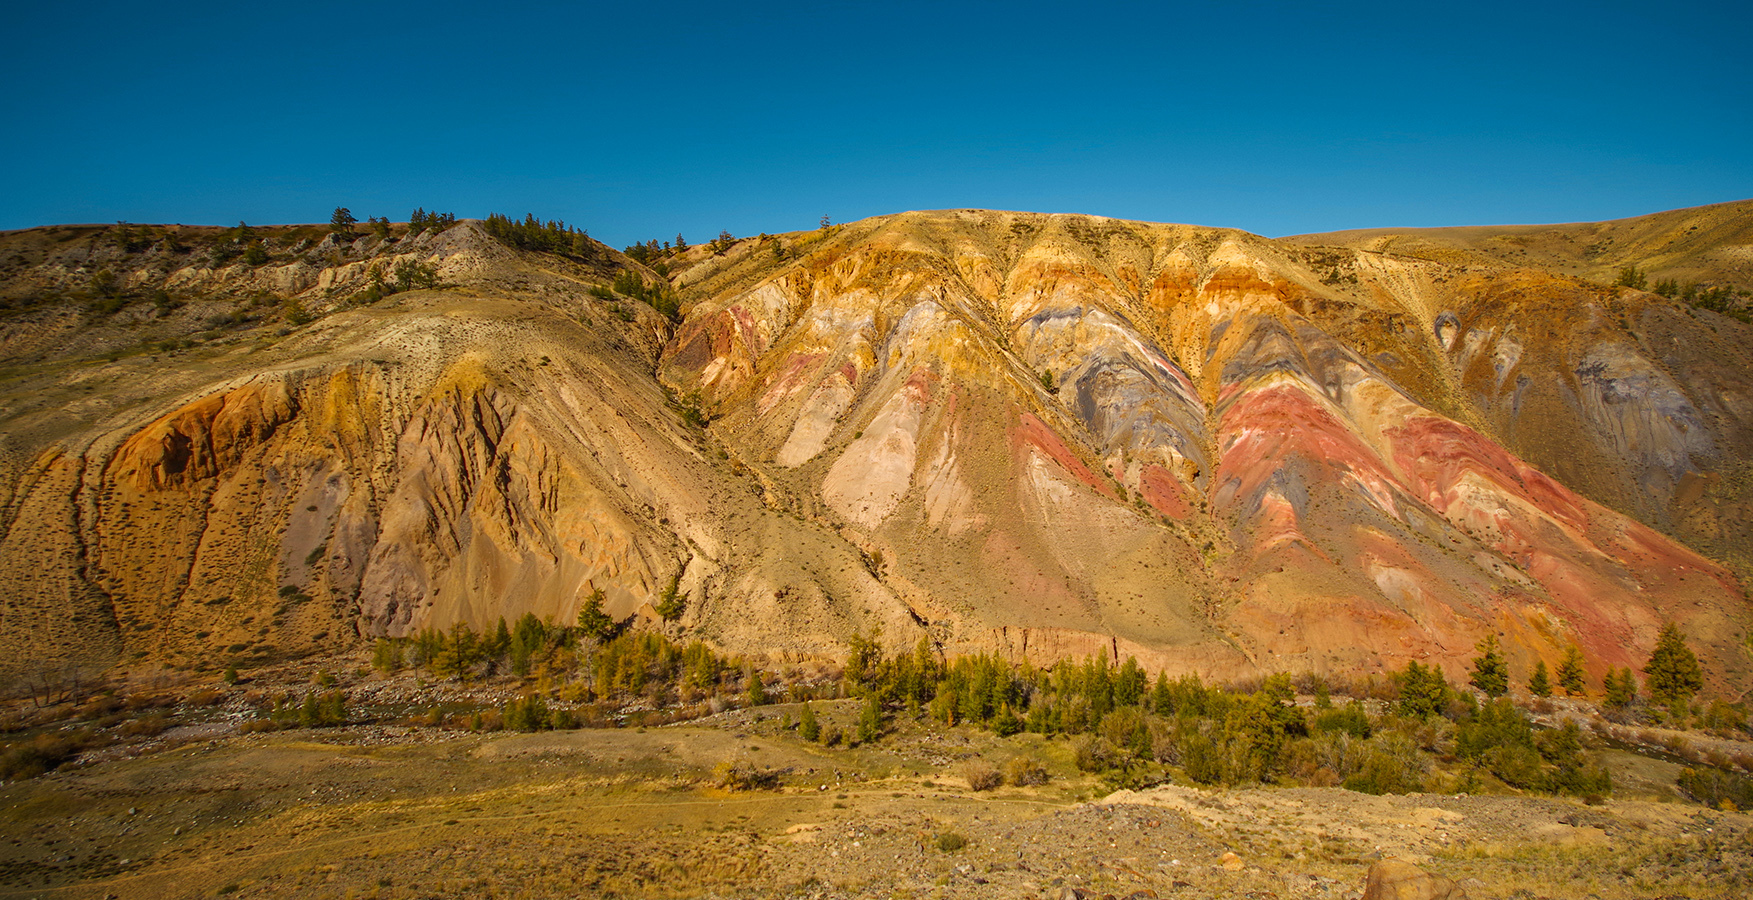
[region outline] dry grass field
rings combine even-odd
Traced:
[[[1120,792],[1075,768],[1071,741],[956,728],[901,717],[880,741],[850,749],[802,742],[788,726],[799,708],[777,705],[728,712],[686,725],[512,734],[379,724],[241,734],[219,708],[143,740],[115,744],[39,777],[0,786],[0,896],[9,897],[1057,897],[1070,888],[1122,896],[1148,890],[1160,897],[1358,897],[1372,860],[1396,855],[1454,879],[1473,897],[1744,897],[1753,867],[1753,817],[1689,804],[1671,791],[1677,763],[1622,751],[1603,753],[1619,788],[1606,803],[1513,794],[1369,796],[1336,788],[1201,789],[1176,783]],[[969,777],[1020,757],[1042,764],[1045,784],[973,790]],[[825,725],[853,723],[857,701],[815,703]]]

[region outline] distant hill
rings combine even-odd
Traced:
[[[1611,283],[1625,266],[1636,266],[1648,273],[1651,283],[1660,280],[1727,285],[1745,292],[1753,292],[1753,199],[1596,223],[1403,229],[1379,228],[1293,236],[1281,240],[1303,244],[1341,247],[1424,258],[1449,264],[1483,263],[1529,267]]]

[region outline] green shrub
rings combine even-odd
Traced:
[[[392,274],[395,292],[402,292],[420,289],[432,289],[438,287],[439,283],[436,265],[409,259],[401,259],[393,268]]]
[[[280,727],[329,727],[346,724],[347,716],[345,695],[339,690],[325,693],[311,692],[305,694],[300,702],[294,702],[293,695],[287,694],[277,701],[270,714],[271,720]]]
[[[1408,736],[1400,732],[1388,732],[1373,738],[1356,771],[1344,779],[1343,785],[1346,789],[1369,794],[1406,793],[1421,789],[1429,767],[1428,759]]]
[[[1043,764],[1033,758],[1018,756],[1009,760],[1003,765],[1004,782],[1017,787],[1045,784],[1049,779],[1049,773]]]
[[[1483,762],[1486,754],[1495,749],[1514,746],[1527,748],[1530,752],[1534,749],[1532,725],[1523,712],[1506,699],[1499,699],[1481,706],[1475,714],[1458,724],[1455,742],[1457,756],[1476,762]]]
[[[977,758],[968,762],[963,768],[963,772],[971,790],[981,792],[999,787],[1004,780],[999,770],[983,759]]]
[[[0,781],[15,781],[38,776],[54,769],[69,761],[95,742],[95,734],[82,730],[77,732],[61,732],[40,734],[28,740],[6,745],[0,752]]]
[[[1744,810],[1753,809],[1753,781],[1739,775],[1710,768],[1685,768],[1677,779],[1677,786],[1688,796],[1711,807]]]
[[[968,845],[967,838],[955,832],[945,832],[938,835],[936,839],[936,844],[939,850],[946,853],[953,853],[961,850]]]
[[[779,788],[779,772],[762,767],[757,767],[744,760],[720,762],[712,771],[711,780],[714,785],[729,790],[772,790]]]
[[[502,716],[505,728],[516,731],[531,732],[551,728],[549,710],[544,698],[536,694],[531,694],[508,703],[503,707]]]
[[[1354,700],[1341,707],[1336,707],[1317,713],[1312,727],[1316,733],[1344,733],[1360,739],[1368,739],[1372,731],[1368,716],[1362,706]]]
[[[1701,717],[1700,723],[1705,729],[1737,736],[1746,731],[1748,721],[1746,711],[1741,705],[1728,703],[1720,699],[1713,699]]]
[[[1513,787],[1528,789],[1540,789],[1546,786],[1545,771],[1540,755],[1531,747],[1520,744],[1490,748],[1479,758],[1486,768],[1505,783]]]
[[[1095,773],[1104,771],[1112,767],[1116,761],[1116,755],[1111,744],[1104,739],[1096,736],[1086,736],[1077,743],[1074,753],[1074,763],[1080,771]]]

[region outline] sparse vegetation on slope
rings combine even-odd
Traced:
[[[492,213],[482,222],[488,234],[508,246],[524,250],[554,253],[587,260],[594,258],[596,245],[585,230],[571,226],[560,220],[539,221],[533,214],[528,214],[520,222],[500,213]]]

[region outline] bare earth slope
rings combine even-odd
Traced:
[[[479,627],[528,612],[568,621],[597,589],[611,611],[747,652],[831,654],[857,631],[907,646],[925,634],[948,653],[993,650],[1039,662],[1096,651],[1136,655],[1153,667],[1228,677],[1266,670],[1379,671],[1415,657],[1459,671],[1483,635],[1501,634],[1519,671],[1581,645],[1594,674],[1645,660],[1663,621],[1679,620],[1722,690],[1746,690],[1750,426],[1748,326],[1659,297],[1474,254],[1460,259],[1270,240],[1241,232],[1070,216],[954,211],[905,214],[668,257],[687,314],[676,322],[601,287],[618,273],[661,276],[600,245],[575,258],[507,250],[472,223],[417,237],[336,239],[308,229],[271,236],[267,264],[214,266],[198,261],[214,234],[128,250],[105,228],[38,229],[0,237],[8,313],[0,338],[0,646],[16,677],[74,660],[217,665],[230,658],[269,658],[460,621]],[[1686,258],[1726,268],[1744,247],[1752,205],[1703,209],[1719,237]],[[431,263],[441,285],[365,302],[372,265]],[[654,607],[672,589],[689,601],[679,622],[660,623]],[[126,285],[119,301],[92,294],[100,269]]]
[[[1611,283],[1622,266],[1637,265],[1656,279],[1670,278],[1684,282],[1718,282],[1744,289],[1753,288],[1753,199],[1594,223],[1400,229],[1377,228],[1288,237],[1281,240],[1304,245],[1341,247],[1429,259],[1452,264],[1483,262],[1529,267]]]

